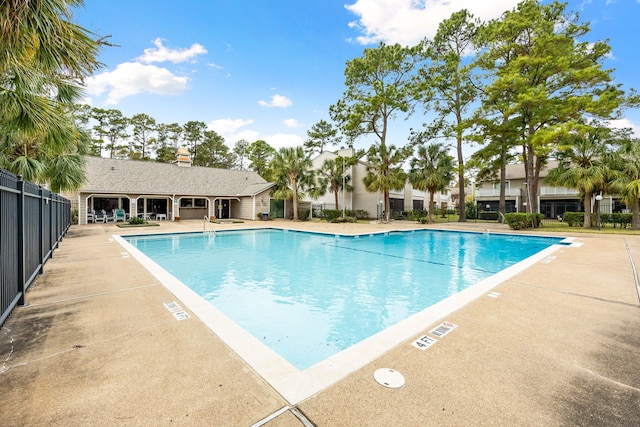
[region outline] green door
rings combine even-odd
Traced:
[[[284,199],[278,200],[271,199],[270,202],[270,217],[273,218],[284,218]]]

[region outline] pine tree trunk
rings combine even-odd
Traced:
[[[499,215],[499,222],[503,223],[504,216],[506,212],[506,190],[505,186],[506,182],[506,152],[503,151],[502,156],[500,172],[500,188],[499,201],[498,212],[502,215]]]

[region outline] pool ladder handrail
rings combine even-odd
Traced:
[[[212,224],[211,224],[209,216],[205,215],[204,214],[203,223],[203,232],[206,231],[206,224],[208,223],[211,229],[210,231],[213,231],[214,235],[216,232],[216,230],[214,229]]]

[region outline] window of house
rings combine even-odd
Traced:
[[[118,204],[119,198],[98,197],[94,197],[93,202],[93,210],[100,210],[111,211],[118,208]]]
[[[493,183],[493,189],[495,190],[499,190],[500,188],[500,182],[496,182],[498,183]],[[505,190],[508,192],[510,189],[510,181],[505,181]]]
[[[207,205],[207,199],[205,198],[182,198],[180,203],[180,207],[183,208],[189,208],[193,207],[200,208],[205,208]]]

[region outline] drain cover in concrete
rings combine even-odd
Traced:
[[[405,384],[405,380],[402,374],[389,368],[380,368],[374,372],[374,379],[380,384],[386,387],[391,388],[400,388]]]

